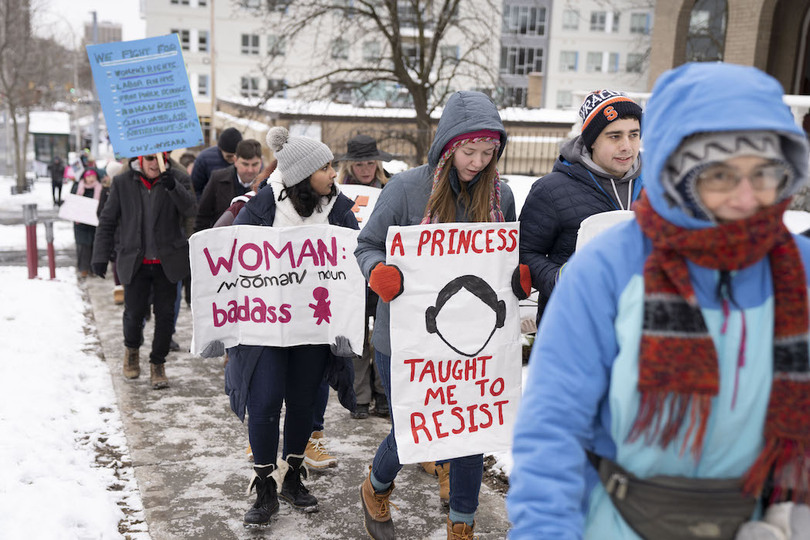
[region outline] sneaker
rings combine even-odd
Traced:
[[[369,404],[357,404],[355,410],[350,413],[352,419],[367,419],[369,416]]]
[[[329,454],[326,448],[326,440],[322,431],[313,432],[307,444],[304,455],[305,455],[304,461],[309,466],[316,469],[320,469],[329,468],[337,466],[337,459],[333,456]]]

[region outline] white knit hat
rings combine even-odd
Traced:
[[[301,182],[328,163],[332,161],[334,157],[328,146],[319,141],[305,137],[290,136],[288,130],[283,127],[277,126],[270,129],[266,136],[266,141],[278,162],[277,168],[280,172],[284,186],[290,187]]]

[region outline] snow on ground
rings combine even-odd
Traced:
[[[131,539],[149,539],[144,522],[143,508],[130,463],[121,420],[108,369],[96,352],[99,345],[73,268],[56,268],[56,279],[28,279],[26,266],[0,267],[2,298],[0,305],[0,336],[5,354],[0,366],[0,464],[0,537],[14,539],[88,538],[105,539],[122,538],[118,523],[127,521]],[[0,213],[22,212],[22,204],[36,203],[40,209],[52,208],[49,179],[37,181],[32,193],[10,196],[11,178],[0,177]],[[25,225],[0,225],[0,250],[25,250]],[[56,248],[67,248],[73,245],[72,224],[58,221],[55,225]],[[40,224],[38,228],[38,249],[45,249],[44,225]]]

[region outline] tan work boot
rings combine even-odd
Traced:
[[[320,469],[328,468],[337,466],[337,458],[329,454],[326,447],[326,440],[323,431],[317,431],[312,433],[305,450],[305,463],[313,468]]]
[[[447,507],[449,506],[450,487],[450,462],[440,465],[436,464],[436,470],[439,482],[439,495],[442,506]]]
[[[132,379],[138,378],[140,376],[139,353],[139,349],[126,347],[124,359],[123,372],[125,378]]]
[[[391,517],[389,505],[391,505],[389,499],[394,487],[394,482],[390,485],[389,489],[382,493],[376,493],[370,481],[371,467],[369,467],[369,474],[363,483],[360,487],[360,497],[364,512],[364,524],[367,532],[372,539],[377,540],[391,540],[395,539],[395,533],[393,521]]]
[[[428,462],[420,462],[420,465],[425,472],[433,476],[437,476],[436,465],[432,460]]]
[[[113,300],[115,305],[122,305],[124,302],[124,289],[122,285],[114,286],[113,295]]]
[[[166,376],[165,371],[165,364],[163,363],[158,364],[154,363],[150,363],[151,373],[151,384],[153,389],[163,389],[169,387],[169,382]]]
[[[471,526],[463,522],[457,523],[452,523],[448,517],[447,520],[447,536],[448,540],[475,540],[473,535],[475,523]]]

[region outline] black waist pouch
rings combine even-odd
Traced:
[[[640,479],[611,460],[590,454],[591,461],[597,468],[601,481],[613,504],[630,527],[645,540],[677,540],[710,539],[733,540],[738,529],[752,518],[757,502],[757,498],[745,496],[741,491],[741,479],[699,479],[671,476],[657,476]]]

